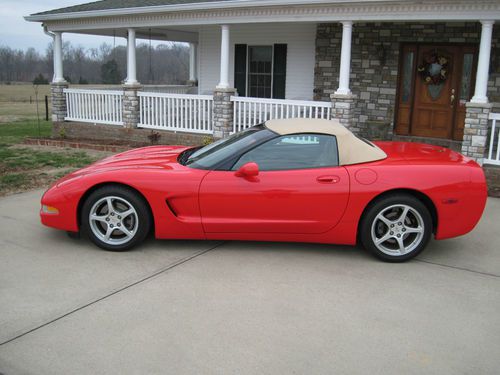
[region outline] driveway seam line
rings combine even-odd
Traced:
[[[104,300],[123,291],[149,280],[176,267],[188,262],[217,248],[223,245],[226,242],[221,242],[212,247],[194,254],[190,256],[183,258],[178,261],[171,264],[164,268],[154,272],[154,273],[124,286],[114,291],[85,304],[44,323],[5,341],[0,343],[0,346],[2,346],[49,325],[66,317]]]
[[[415,259],[416,262],[420,262],[438,266],[443,267],[450,268],[454,269],[468,272],[482,275],[496,278],[500,278],[500,275],[498,275],[486,272],[478,271],[462,267],[453,266],[440,263],[433,262],[419,259]]]

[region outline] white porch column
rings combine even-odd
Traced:
[[[123,81],[122,82],[123,84],[128,81],[128,57],[129,41],[128,34],[127,32],[126,43],[127,59],[127,69],[126,73],[127,75]]]
[[[190,53],[189,58],[190,56],[189,63],[189,81],[193,83],[197,81],[198,77],[197,76],[197,44],[195,43],[190,43]]]
[[[351,91],[349,87],[350,66],[351,54],[352,26],[352,21],[346,21],[342,22],[343,28],[342,36],[341,57],[340,67],[339,82],[339,86],[335,93],[339,95],[350,95]]]
[[[62,40],[62,32],[54,32],[54,36],[53,55],[54,70],[53,83],[64,83],[66,82],[64,78],[63,71],[63,63]]]
[[[128,30],[127,53],[127,78],[125,82],[126,85],[136,85],[138,84],[136,72],[136,33],[134,29],[130,28]]]
[[[221,25],[221,48],[220,71],[220,80],[217,86],[218,89],[224,89],[229,88],[229,62],[230,40],[230,30],[229,25]]]
[[[490,59],[492,35],[494,21],[488,21],[481,21],[482,27],[480,46],[478,64],[476,78],[475,92],[473,97],[471,100],[472,103],[488,103],[487,92],[487,88],[489,72]]]

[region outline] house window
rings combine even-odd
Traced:
[[[235,86],[240,96],[282,99],[285,99],[286,81],[287,49],[287,44],[276,44],[272,46],[249,46],[245,44],[237,44],[235,47],[235,74],[234,78]]]
[[[248,84],[247,93],[249,97],[272,98],[272,79],[273,75],[272,64],[273,46],[248,46]]]

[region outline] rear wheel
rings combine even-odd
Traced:
[[[142,197],[132,190],[121,186],[105,186],[93,192],[87,199],[82,208],[82,215],[81,220],[83,229],[91,241],[101,248],[112,251],[123,251],[128,250],[142,242],[149,232],[151,225],[151,220],[147,204]]]
[[[421,201],[410,195],[398,194],[381,198],[370,206],[363,217],[360,228],[360,236],[362,244],[377,257],[386,261],[395,262],[400,262],[408,260],[419,254],[426,246],[432,234],[432,218],[427,208]]]

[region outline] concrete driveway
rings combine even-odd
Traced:
[[[388,374],[499,374],[500,363],[500,199],[490,199],[483,219],[474,232],[462,238],[432,243],[419,259],[405,264],[388,264],[377,261],[360,249],[340,246],[301,244],[237,242],[150,241],[138,250],[126,253],[112,253],[99,250],[85,240],[73,241],[61,232],[42,227],[37,219],[41,190],[0,199],[0,374]]]

